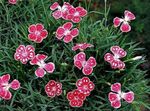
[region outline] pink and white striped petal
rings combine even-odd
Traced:
[[[93,67],[87,65],[83,67],[82,71],[84,75],[90,75],[93,71]]]
[[[66,35],[63,40],[65,43],[69,43],[70,42],[73,40],[73,36],[69,34],[70,35]]]
[[[76,28],[75,28],[71,30],[70,34],[74,37],[78,36],[79,34],[79,30]]]
[[[125,10],[124,15],[125,16],[125,20],[129,21],[134,20],[135,20],[136,17],[135,16],[133,13],[127,10]]]
[[[95,67],[97,63],[96,64],[96,59],[94,57],[90,57],[87,61],[86,64],[91,67]]]
[[[123,94],[123,98],[126,102],[131,103],[133,102],[134,98],[134,94],[131,90],[130,92],[124,93]]]
[[[8,83],[10,79],[10,74],[6,74],[2,76],[1,77],[1,82],[4,83]]]
[[[35,72],[35,74],[36,76],[41,78],[44,77],[44,76],[46,73],[44,69],[39,67]]]
[[[12,97],[12,95],[10,91],[8,90],[5,91],[5,96],[1,97],[6,100],[10,100]]]
[[[104,57],[104,60],[110,63],[111,62],[114,60],[114,56],[112,54],[108,53],[106,53]]]
[[[112,102],[118,100],[120,100],[121,99],[119,95],[120,94],[118,94],[111,92],[108,94],[109,101]]]
[[[59,10],[57,10],[53,12],[52,15],[56,20],[61,18],[62,16],[62,12]]]
[[[50,6],[51,11],[52,10],[53,10],[57,9],[60,5],[59,6],[58,2],[56,2],[54,3]]]
[[[81,61],[85,61],[86,57],[85,53],[83,52],[82,52],[78,53],[78,54],[74,56],[74,60],[77,61],[75,60]]]
[[[70,22],[68,22],[64,24],[63,27],[65,30],[70,30],[73,26],[74,25]]]
[[[76,60],[75,59],[74,64],[77,68],[81,70],[82,66],[83,68],[82,61]]]
[[[53,73],[55,69],[55,67],[54,63],[50,62],[48,63],[44,66],[44,69],[49,73]]]
[[[123,22],[120,28],[121,31],[123,32],[127,32],[131,31],[131,27],[128,22]]]
[[[119,83],[115,83],[111,85],[111,91],[116,92],[117,92],[117,93],[121,91],[121,84]]]
[[[12,81],[10,85],[12,85],[10,87],[14,90],[16,90],[20,88],[20,82],[19,81],[15,79],[15,80]]]
[[[111,106],[117,109],[121,107],[121,103],[120,100],[116,100],[116,101],[111,102]]]
[[[124,20],[118,17],[115,17],[113,21],[114,25],[114,27],[116,27],[120,26],[120,25],[123,21]]]

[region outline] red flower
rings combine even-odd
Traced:
[[[135,19],[135,15],[129,11],[127,10],[125,10],[124,15],[125,17],[123,19],[118,17],[115,17],[113,21],[115,27],[119,27],[120,26],[120,29],[122,32],[129,32],[131,30],[131,26],[129,24],[130,21]],[[120,25],[121,25],[121,26]]]
[[[2,98],[6,100],[10,100],[12,96],[11,91],[10,93],[9,88],[13,88],[11,89],[16,90],[20,88],[20,82],[17,80],[16,79],[14,80],[10,83],[9,84],[10,76],[11,75],[7,74],[0,77],[0,98]]]
[[[125,57],[127,53],[125,53],[127,52],[123,50],[125,49],[123,49],[118,46],[113,46],[110,48],[111,52],[115,55],[109,54],[111,53],[106,53],[104,57],[105,61],[109,62],[110,63],[112,68],[114,69],[118,69],[116,68],[120,69],[124,69],[125,67],[125,63],[120,60],[120,58],[121,58]]]
[[[52,13],[52,15],[55,19],[59,19],[62,18],[66,20],[67,13],[70,8],[72,7],[74,7],[67,2],[64,2],[63,6],[62,7],[57,3],[59,2],[54,2],[56,3],[53,3],[50,7],[51,10],[55,12]]]
[[[86,98],[86,96],[82,93],[76,89],[67,93],[67,97],[68,101],[71,101],[69,103],[71,107],[81,107],[82,106],[84,101]]]
[[[79,6],[75,8],[74,7],[70,8],[67,15],[67,19],[70,20],[75,23],[78,23],[83,19],[81,18],[87,15],[87,11],[82,7]]]
[[[81,70],[82,69],[83,74],[86,75],[90,75],[93,71],[93,67],[95,67],[97,63],[96,62],[95,58],[94,57],[90,57],[86,62],[85,58],[86,60],[86,56],[84,52],[82,52],[78,53],[78,54],[74,56],[74,64],[77,68]]]
[[[38,23],[39,24],[34,24],[30,25],[28,29],[29,33],[28,35],[28,39],[37,43],[41,43],[43,40],[44,39],[47,37],[48,33],[46,29],[45,30],[43,25]]]
[[[64,37],[63,41],[66,43],[68,43],[72,41],[74,37],[75,38],[77,35],[78,37],[79,31],[77,28],[72,29],[73,25],[71,22],[68,22],[66,23],[62,26],[59,27],[56,32],[56,36],[59,40],[63,38]]]
[[[11,4],[16,4],[17,2],[17,0],[9,0],[7,1]]]
[[[40,67],[35,71],[35,75],[38,77],[42,77],[41,78],[46,74],[46,70],[48,73],[53,73],[54,69],[55,71],[55,67],[54,63],[51,62],[47,63],[44,62],[47,57],[46,55],[42,54],[37,54],[30,62],[31,65],[37,65]]]
[[[15,54],[14,55],[14,59],[18,61],[19,60],[24,64],[25,64],[35,56],[35,51],[34,53],[35,50],[33,46],[29,45],[28,45],[25,47],[24,45],[20,45],[16,50]]]
[[[77,44],[71,48],[73,49],[71,50],[75,51],[79,49],[81,51],[83,51],[89,47],[93,47],[93,45],[92,44],[84,43],[79,43],[81,44]]]
[[[62,94],[62,84],[59,82],[53,81],[55,80],[51,80],[46,84],[45,89],[45,91],[48,96],[49,97],[54,98],[52,97],[58,96]]]
[[[91,80],[90,82],[90,79],[87,77],[83,77],[83,78],[78,80],[76,83],[77,89],[86,96],[89,96],[91,91],[94,90],[95,85],[94,84]]]
[[[119,83],[115,83],[111,85],[111,91],[112,91],[114,92],[110,92],[108,95],[108,97],[112,107],[116,108],[120,108],[121,106],[121,101],[120,103],[121,99],[124,99],[126,102],[131,103],[132,103],[134,99],[134,93],[132,91],[126,92],[128,93],[121,92],[121,84]]]

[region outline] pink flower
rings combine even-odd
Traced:
[[[81,70],[82,69],[83,74],[86,75],[90,75],[93,71],[93,69],[96,65],[97,64],[95,58],[94,57],[90,57],[86,62],[86,56],[84,52],[82,52],[78,53],[78,54],[74,56],[74,64],[77,68]]]
[[[79,49],[81,51],[83,51],[88,48],[93,47],[95,47],[91,44],[85,43],[79,43],[81,44],[77,44],[71,48],[73,49],[71,50],[75,51]]]
[[[54,63],[51,62],[47,63],[44,62],[47,57],[46,55],[42,54],[37,54],[30,62],[31,65],[38,65],[39,66],[37,70],[35,71],[35,75],[38,77],[42,77],[40,78],[44,77],[44,75],[46,74],[46,70],[48,73],[53,73],[54,69],[55,71],[55,67]]]
[[[78,23],[83,19],[81,18],[87,15],[87,11],[82,7],[79,6],[75,8],[74,7],[70,8],[67,15],[67,19],[70,20],[75,23]]]
[[[72,29],[73,25],[71,22],[68,22],[66,23],[62,26],[59,27],[56,32],[56,37],[60,40],[64,37],[63,41],[66,43],[68,43],[72,41],[74,37],[75,38],[77,35],[78,37],[79,31],[77,28]]]
[[[17,0],[9,0],[7,1],[11,4],[16,4],[17,2]]]
[[[89,96],[91,91],[94,90],[95,85],[94,84],[91,80],[90,82],[90,79],[87,77],[83,77],[83,78],[78,80],[76,83],[77,89],[86,96]]]
[[[35,50],[33,46],[32,45],[28,45],[25,47],[24,45],[20,45],[16,50],[16,51],[14,55],[14,59],[18,61],[19,60],[23,63],[21,64],[25,64],[35,56],[35,51],[34,53]]]
[[[135,15],[129,11],[131,11],[125,10],[124,15],[125,17],[123,19],[118,17],[115,17],[113,21],[115,27],[119,27],[120,26],[120,29],[122,32],[128,32],[131,31],[131,26],[129,24],[130,21],[135,19]],[[120,25],[121,25],[121,26]]]
[[[86,96],[82,93],[76,89],[67,93],[67,97],[68,101],[71,101],[69,103],[71,107],[81,107],[82,106],[84,101],[86,98]]]
[[[56,19],[58,19],[62,18],[66,20],[66,18],[68,11],[71,7],[74,7],[67,2],[64,2],[64,3],[62,7],[57,3],[59,2],[54,2],[56,3],[53,3],[50,7],[51,10],[55,12],[52,13],[52,16]]]
[[[106,53],[104,57],[105,61],[109,62],[110,63],[112,68],[114,69],[118,69],[117,68],[122,70],[123,69],[125,68],[125,63],[120,60],[120,58],[121,58],[125,57],[127,53],[125,53],[127,52],[123,50],[125,49],[123,49],[118,46],[113,46],[110,48],[111,52],[115,55],[109,54],[111,53]]]
[[[131,103],[133,102],[134,98],[134,93],[132,91],[126,92],[128,93],[121,92],[121,84],[119,83],[115,83],[111,85],[111,91],[112,91],[114,92],[110,92],[108,95],[108,97],[112,107],[116,108],[120,108],[121,106],[121,99],[124,99],[126,102]]]
[[[28,39],[37,43],[41,43],[43,40],[44,39],[47,37],[48,33],[46,29],[45,30],[43,25],[38,23],[39,24],[34,24],[30,25],[28,29],[29,33],[28,35]]]
[[[49,97],[54,98],[52,97],[58,96],[62,94],[62,84],[59,82],[53,81],[55,80],[51,80],[46,84],[45,89],[45,91],[48,96]]]
[[[10,93],[9,88],[13,88],[11,89],[16,90],[20,88],[20,82],[17,80],[16,79],[14,80],[10,83],[9,84],[10,76],[9,74],[6,74],[0,77],[0,98],[2,98],[6,100],[10,100],[12,96],[11,91]]]

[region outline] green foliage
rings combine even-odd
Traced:
[[[0,76],[6,73],[10,73],[12,78],[18,79],[21,83],[21,89],[17,91],[10,90],[13,94],[13,98],[9,101],[0,100],[0,107],[2,111],[63,111],[111,111],[115,110],[111,107],[107,97],[110,90],[110,84],[117,82],[122,83],[122,90],[126,91],[129,90],[134,91],[135,95],[135,100],[132,104],[128,104],[122,101],[122,107],[116,111],[141,111],[142,107],[150,109],[150,105],[148,99],[148,94],[150,94],[150,88],[148,85],[149,82],[146,78],[145,71],[138,69],[138,65],[145,62],[141,60],[133,61],[130,59],[134,57],[135,52],[140,51],[136,43],[131,42],[126,44],[126,36],[123,36],[123,34],[112,26],[107,24],[107,18],[109,13],[109,8],[105,8],[103,12],[99,12],[94,10],[90,10],[91,3],[92,2],[88,3],[84,0],[80,5],[86,8],[89,12],[88,16],[83,19],[80,23],[76,25],[80,29],[80,33],[78,37],[72,43],[66,44],[64,42],[57,40],[55,36],[55,32],[58,26],[59,26],[66,22],[63,20],[55,20],[51,15],[52,11],[48,7],[53,3],[48,0],[31,0],[27,1],[20,1],[15,5],[10,5],[6,2],[2,1],[0,4],[0,71]],[[72,90],[76,88],[75,83],[78,79],[84,76],[81,71],[74,67],[73,62],[73,58],[76,53],[71,50],[72,47],[75,42],[87,42],[93,44],[95,48],[91,48],[85,51],[87,57],[94,56],[97,61],[97,65],[94,69],[93,74],[88,77],[93,81],[95,85],[95,90],[91,94],[85,101],[83,107],[79,108],[71,108],[66,98],[67,92]],[[35,48],[37,53],[43,53],[48,55],[47,61],[51,61],[55,63],[56,69],[53,74],[46,74],[42,79],[36,77],[34,73],[36,66],[32,66],[28,64],[24,65],[19,62],[15,61],[13,57],[16,49],[21,43],[25,45],[32,44]],[[111,69],[109,64],[105,62],[103,58],[106,52],[109,52],[109,50],[112,45],[118,45],[126,50],[128,54],[124,61],[126,61],[126,69],[122,71],[114,70]],[[28,40],[28,26],[31,24],[35,24],[38,23],[42,23],[48,31],[49,33],[48,37],[39,44],[34,43]],[[43,88],[50,79],[55,79],[53,80],[60,81],[63,85],[63,93],[61,96],[53,98],[54,99],[48,98]],[[99,20],[95,21],[92,15],[99,16]],[[78,4],[77,0],[75,0],[73,4]]]

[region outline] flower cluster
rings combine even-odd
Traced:
[[[74,37],[75,38],[77,35],[78,37],[79,31],[77,28],[72,29],[73,25],[71,22],[68,22],[66,23],[62,26],[58,27],[57,31],[56,32],[56,37],[60,40],[64,37],[63,41],[66,43],[68,43],[72,41]]]
[[[17,60],[17,61],[19,60],[23,63],[21,64],[25,64],[35,56],[35,51],[34,53],[35,49],[32,45],[23,46],[25,45],[21,45],[16,49],[16,53],[14,55],[15,60]]]
[[[84,104],[83,103],[87,96],[89,96],[91,91],[94,90],[95,85],[94,84],[88,77],[83,77],[83,78],[78,80],[76,83],[76,85],[77,89],[74,90],[67,93],[67,98],[69,102],[70,106],[75,107],[80,107]]]
[[[46,55],[42,54],[37,54],[30,62],[31,65],[38,65],[39,66],[35,72],[35,75],[38,77],[42,77],[46,74],[46,70],[48,73],[53,73],[54,69],[55,71],[55,67],[54,63],[51,62],[47,63],[44,62],[47,57]]]
[[[37,43],[41,43],[43,40],[44,39],[47,37],[48,33],[46,29],[45,30],[43,25],[38,23],[38,24],[35,25],[35,24],[30,25],[28,29],[29,33],[28,35],[28,39]]]
[[[73,23],[79,23],[82,19],[82,17],[86,16],[87,12],[82,6],[74,7],[67,2],[64,2],[63,6],[61,6],[56,2],[50,6],[50,8],[53,12],[52,11],[52,15],[55,19],[59,19],[62,18],[65,20],[69,20],[72,22],[67,22],[61,26],[60,25],[56,31],[56,38],[60,40],[63,39],[64,42],[67,43],[71,42],[73,39],[79,35],[79,29],[77,28],[73,28]],[[26,64],[29,60],[31,65],[36,65],[40,66],[36,69],[35,74],[38,77],[42,78],[47,73],[45,72],[52,73],[53,73],[55,69],[55,64],[51,62],[45,63],[45,59],[46,60],[48,56],[44,54],[35,54],[35,49],[34,47],[30,45],[24,46],[25,45],[20,45],[16,50],[15,54],[14,55],[14,59],[18,61],[21,61],[22,64]],[[77,88],[67,93],[67,98],[71,107],[81,107],[83,104],[85,99],[90,95],[91,91],[93,91],[95,86],[93,82],[87,77],[83,77],[83,78],[77,80],[76,82],[76,86]],[[75,51],[79,49],[82,52],[80,52],[74,56],[74,66],[81,70],[82,68],[82,73],[87,76],[88,75],[92,74],[94,66],[95,68],[97,64],[97,63],[95,58],[91,56],[87,61],[86,59],[86,55],[83,51],[88,48],[93,47],[93,45],[92,44],[84,43],[77,43],[76,45],[72,47],[72,50]],[[129,103],[132,103],[134,99],[134,93],[131,91],[125,93],[121,91],[121,85],[120,83],[116,83],[112,85],[111,86],[111,91],[113,91],[108,94],[108,97],[112,107],[117,108],[121,107],[121,99],[125,99],[124,100]],[[121,70],[125,68],[125,64],[123,61],[119,60],[127,55],[126,51],[118,46],[112,46],[110,49],[113,54],[109,53],[106,53],[104,57],[105,61],[109,62],[110,63],[112,68],[115,69],[119,69]],[[9,90],[9,88],[11,88],[15,90],[19,89],[20,85],[19,81],[18,80],[14,80],[10,83],[8,82],[10,78],[10,74],[7,74],[0,77],[0,98],[6,99],[7,100],[11,99],[11,94]],[[48,35],[48,31],[45,29],[43,24],[36,23],[38,24],[33,24],[28,27],[29,34],[28,35],[28,39],[36,43],[41,43]],[[128,32],[131,30],[131,26],[129,24],[130,21],[135,19],[135,18],[134,14],[129,11],[126,10],[124,13],[125,17],[122,19],[118,17],[114,18],[114,24],[115,28],[120,26],[120,30],[123,32]],[[52,97],[58,96],[62,94],[62,83],[54,81],[55,80],[50,80],[45,86],[45,91],[48,96],[49,97],[54,98]],[[16,3],[16,0],[9,0],[9,3],[14,4]]]
[[[81,18],[87,15],[87,11],[82,7],[78,6],[79,7],[74,7],[67,2],[64,2],[64,3],[62,7],[57,3],[59,2],[54,2],[56,3],[53,3],[50,7],[51,10],[55,12],[52,13],[52,16],[56,19],[58,19],[63,18],[63,19],[72,21],[74,23],[78,23],[83,19]]]
[[[82,69],[83,74],[86,75],[90,75],[93,71],[93,67],[97,66],[96,65],[96,61],[94,57],[90,57],[86,62],[86,54],[83,52],[81,52],[77,54],[74,56],[74,64],[77,68],[81,70]]]
[[[120,108],[121,106],[121,99],[124,99],[126,102],[131,103],[133,102],[134,98],[134,93],[132,91],[126,92],[128,93],[121,92],[121,84],[119,83],[115,83],[111,85],[111,91],[112,91],[114,92],[110,92],[108,95],[109,101],[111,102],[111,106],[115,108]]]
[[[123,19],[122,18],[116,17],[114,18],[113,23],[114,23],[114,27],[119,27],[120,26],[120,29],[122,32],[128,32],[131,31],[131,26],[129,25],[129,22],[135,19],[135,15],[129,11],[127,10],[125,10],[124,15],[125,17]],[[120,25],[121,25],[121,26]]]
[[[121,58],[125,57],[127,53],[125,53],[127,52],[123,50],[125,49],[123,49],[118,46],[112,46],[110,49],[113,54],[113,55],[109,53],[106,53],[104,57],[105,61],[109,62],[111,65],[111,67],[114,69],[118,69],[116,68],[120,69],[124,69],[125,67],[125,63],[120,60],[120,58]]]
[[[58,96],[62,94],[62,84],[59,82],[53,81],[55,80],[50,80],[46,85],[45,87],[45,91],[48,96],[49,97],[53,98],[54,97],[57,95]]]
[[[10,91],[8,90],[11,88],[14,90],[16,90],[20,88],[20,82],[17,80],[16,79],[11,82],[10,84],[9,82],[10,78],[10,74],[6,74],[0,77],[0,98],[4,99],[5,100],[10,100],[12,97],[12,95]]]
[[[91,44],[85,43],[78,43],[80,44],[76,44],[76,45],[72,47],[72,50],[75,51],[79,49],[81,51],[83,51],[88,48],[93,47],[95,47]]]

